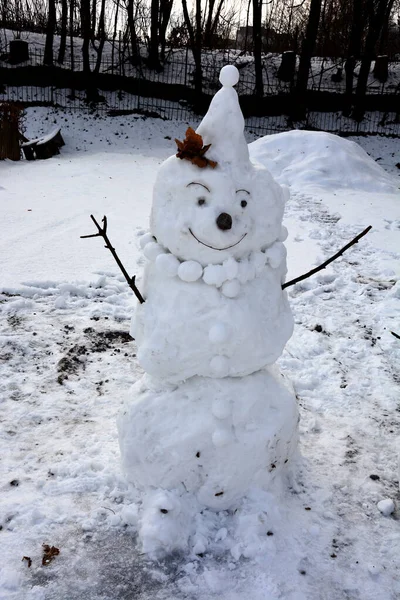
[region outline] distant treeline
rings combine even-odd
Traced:
[[[111,59],[119,60],[122,47],[132,64],[146,64],[147,68],[162,72],[169,48],[188,47],[193,54],[195,87],[198,94],[202,94],[202,52],[206,49],[223,49],[235,47],[254,54],[255,78],[255,96],[263,97],[262,56],[267,52],[292,51],[300,56],[296,75],[293,82],[299,112],[303,111],[311,60],[313,56],[340,57],[346,60],[345,75],[349,106],[353,103],[358,106],[358,116],[363,112],[362,100],[365,96],[371,64],[377,55],[388,55],[393,59],[400,54],[400,0],[269,0],[242,0],[239,6],[227,0],[180,0],[0,0],[1,27],[13,30],[15,38],[23,31],[33,31],[45,34],[44,64],[48,66],[63,64],[67,57],[73,71],[77,51],[83,63],[83,70],[89,81],[92,73],[98,75],[106,42],[111,42]],[[357,60],[361,62],[353,99],[354,67]],[[4,34],[0,39],[0,50],[7,53],[6,38]],[[96,52],[97,61],[91,67],[90,52]],[[81,47],[77,50],[74,42],[78,36],[82,39]],[[59,43],[54,43],[55,34],[60,36]]]

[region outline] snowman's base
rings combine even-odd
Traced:
[[[217,379],[194,377],[175,387],[160,387],[146,375],[133,386],[118,421],[119,438],[124,470],[129,481],[146,494],[156,489],[185,491],[202,505],[217,510],[233,508],[252,487],[271,490],[274,479],[288,468],[297,448],[298,412],[294,391],[274,366],[245,377]]]

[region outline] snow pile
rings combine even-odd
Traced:
[[[286,132],[263,137],[249,145],[251,157],[268,168],[275,178],[281,183],[291,186],[299,190],[315,187],[321,187],[328,190],[346,189],[359,190],[376,193],[398,193],[398,187],[393,179],[356,143],[329,133],[321,132],[293,130]]]

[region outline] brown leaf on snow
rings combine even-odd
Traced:
[[[176,156],[179,158],[188,160],[200,168],[204,168],[208,166],[214,168],[217,166],[217,162],[210,160],[203,155],[210,149],[211,144],[203,146],[203,141],[202,136],[198,134],[190,127],[186,130],[186,136],[183,142],[177,139],[175,139],[178,149]]]
[[[43,551],[42,566],[46,566],[60,553],[59,549],[53,546],[50,547],[49,545],[45,544],[43,544]]]
[[[28,566],[30,569],[32,562],[32,561],[30,557],[24,556],[22,559],[22,561],[26,560],[28,562]]]

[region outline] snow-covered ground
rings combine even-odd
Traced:
[[[300,446],[303,458],[293,488],[274,504],[270,497],[249,499],[235,514],[205,512],[195,528],[205,550],[151,562],[136,543],[138,505],[135,491],[127,485],[121,471],[115,420],[129,386],[141,375],[128,325],[136,301],[100,239],[81,240],[79,236],[95,232],[89,214],[108,217],[109,235],[129,272],[141,274],[142,262],[136,239],[147,226],[152,187],[159,163],[175,150],[174,138],[183,139],[187,123],[127,117],[111,119],[39,108],[27,110],[27,137],[34,138],[59,124],[66,143],[59,156],[41,162],[0,162],[0,196],[2,203],[0,334],[1,479],[0,514],[0,600],[210,599],[233,600],[394,600],[400,596],[399,527],[400,341],[390,333],[399,333],[399,281],[400,180],[398,140],[374,137],[355,139],[371,156],[371,161],[348,141],[307,132],[289,132],[255,143],[250,149],[292,193],[286,213],[289,279],[324,261],[370,223],[374,230],[327,269],[288,290],[296,324],[295,332],[278,364],[295,384],[301,413]],[[43,543],[58,547],[60,552],[48,566],[42,566]],[[379,501],[392,499],[396,510],[388,515]]]

